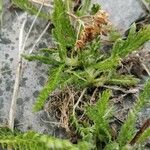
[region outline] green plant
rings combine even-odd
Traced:
[[[113,106],[110,106],[109,101],[111,94],[111,92],[107,90],[103,92],[100,99],[97,102],[95,106],[88,106],[86,109],[86,113],[90,120],[92,120],[92,124],[90,121],[87,125],[80,124],[75,115],[73,116],[72,117],[72,122],[75,127],[76,128],[78,133],[81,135],[83,140],[86,141],[92,145],[94,150],[95,149],[116,150],[127,150],[128,148],[127,149],[128,145],[132,149],[137,148],[136,142],[138,145],[138,147],[142,147],[143,143],[150,137],[150,128],[148,127],[131,147],[130,142],[134,137],[137,130],[135,126],[138,115],[137,115],[143,108],[149,104],[150,104],[150,91],[149,93],[150,87],[150,79],[145,85],[143,91],[139,96],[132,109],[129,111],[128,116],[126,120],[121,127],[121,128],[116,139],[113,139],[110,126],[109,123],[110,123],[110,119],[113,115]]]
[[[111,91],[108,90],[104,91],[95,105],[86,106],[86,114],[89,120],[83,124],[76,118],[76,113],[73,114],[71,118],[72,125],[75,127],[76,131],[80,136],[80,140],[78,140],[78,144],[73,144],[66,140],[56,138],[46,135],[39,134],[35,132],[31,131],[24,133],[17,132],[17,131],[13,132],[7,128],[0,128],[0,146],[3,148],[7,148],[12,147],[12,148],[21,150],[22,149],[34,150],[34,149],[38,150],[55,149],[80,150],[84,149],[89,150],[103,149],[108,150],[128,150],[129,148],[134,150],[138,147],[142,148],[145,141],[149,138],[150,134],[150,128],[147,128],[140,136],[134,144],[130,145],[130,142],[134,137],[136,133],[136,129],[135,125],[137,117],[138,112],[148,104],[150,103],[149,99],[150,95],[150,79],[145,85],[143,91],[140,95],[132,109],[130,111],[126,120],[122,126],[120,130],[116,139],[114,139],[111,130],[110,123],[110,119],[113,115],[114,110],[112,106],[108,103],[111,96]]]
[[[23,149],[30,150],[48,150],[53,149],[58,150],[56,149],[67,150],[79,150],[83,148],[84,147],[88,150],[88,143],[84,142],[80,142],[79,144],[75,145],[74,145],[67,140],[58,139],[53,137],[47,136],[49,135],[44,135],[36,133],[32,131],[29,131],[25,133],[21,133],[16,131],[17,132],[12,132],[7,128],[0,128],[0,145],[3,149],[12,147],[14,149],[25,150]]]
[[[37,60],[48,65],[49,65],[49,75],[47,83],[41,91],[34,106],[34,111],[38,111],[42,109],[50,94],[58,88],[62,89],[67,85],[71,85],[76,88],[80,89],[84,89],[96,87],[99,88],[106,84],[111,84],[123,86],[135,86],[140,80],[129,74],[119,74],[117,70],[123,58],[128,56],[131,53],[136,50],[147,41],[150,40],[150,25],[146,26],[137,32],[134,24],[132,25],[128,36],[124,38],[117,35],[110,40],[114,44],[110,53],[104,53],[102,49],[104,41],[98,33],[91,38],[86,29],[92,26],[87,26],[82,19],[88,17],[82,15],[89,15],[93,19],[99,12],[100,7],[97,5],[89,6],[90,0],[84,2],[82,7],[76,11],[76,15],[72,14],[71,8],[72,4],[70,1],[55,0],[53,13],[51,17],[47,16],[46,14],[40,13],[40,16],[46,19],[51,18],[54,28],[52,32],[56,48],[38,50],[37,54],[28,56],[24,54],[23,57],[30,61]],[[79,135],[78,144],[73,144],[66,140],[58,139],[33,132],[22,133],[16,132],[12,132],[7,129],[0,129],[0,143],[3,148],[7,148],[11,147],[15,149],[69,149],[74,150],[79,149],[86,149],[93,150],[97,149],[116,150],[136,149],[138,147],[143,147],[143,143],[149,136],[150,132],[149,128],[145,130],[133,146],[130,143],[136,133],[135,125],[138,112],[149,102],[150,92],[150,79],[145,86],[143,91],[140,95],[132,110],[129,112],[128,117],[122,126],[118,134],[116,139],[114,139],[111,131],[110,122],[111,117],[113,116],[114,106],[110,106],[109,101],[111,97],[111,91],[107,90],[103,92],[98,100],[95,104],[86,106],[84,112],[87,120],[80,122],[78,118],[76,110],[75,109],[70,117],[71,123],[74,127],[77,134]],[[37,13],[38,9],[32,5],[29,1],[12,0],[19,7],[33,14]],[[77,42],[84,42],[81,47],[77,47]],[[108,30],[108,25],[104,25],[104,32]],[[88,37],[88,39],[80,38],[82,34]],[[90,31],[91,35],[94,31]]]
[[[55,68],[57,70],[63,65],[63,69],[59,73],[63,79],[63,81],[59,82],[59,86],[67,84],[72,84],[75,86],[83,88],[86,87],[99,87],[105,84],[110,84],[128,86],[136,85],[140,80],[130,75],[123,75],[117,73],[117,69],[122,59],[132,52],[136,50],[147,41],[150,40],[150,26],[146,26],[137,33],[134,23],[131,28],[128,36],[126,39],[120,38],[116,39],[114,43],[110,54],[105,54],[101,51],[103,43],[102,39],[99,35],[94,39],[90,42],[84,44],[87,44],[80,50],[75,48],[75,44],[78,39],[78,33],[74,27],[73,27],[68,14],[68,8],[66,3],[61,0],[54,0],[54,10],[51,18],[54,25],[53,34],[56,43],[57,49],[50,49],[46,51],[42,51],[38,54],[29,56],[24,55],[25,58],[29,60],[38,60],[42,62],[42,63],[51,64],[51,69]],[[50,93],[52,93],[58,86],[54,85],[56,83],[52,81],[53,88],[51,90],[51,81],[49,80],[45,88],[41,92],[39,96],[38,100],[35,105],[34,110],[37,111],[41,110]],[[80,18],[82,18],[82,15],[75,21],[84,23]],[[51,74],[49,78],[54,79],[55,74]],[[81,25],[80,32],[85,25]],[[89,7],[85,9],[89,12]]]

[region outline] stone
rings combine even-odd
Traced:
[[[123,32],[129,28],[129,26],[139,18],[144,15],[145,15],[145,10],[141,7],[141,3],[137,0],[124,0],[126,1],[120,0],[92,0],[93,3],[98,3],[102,6],[102,10],[103,9],[109,13],[110,19],[112,21],[113,25],[117,27],[121,32]]]

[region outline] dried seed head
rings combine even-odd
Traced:
[[[88,22],[88,24],[84,26],[84,28],[81,32],[79,38],[76,42],[76,43],[75,47],[81,49],[86,45],[86,43],[91,41],[99,35],[108,35],[106,34],[110,31],[104,27],[109,24],[108,15],[105,11],[101,10],[99,11],[92,17],[92,21]]]

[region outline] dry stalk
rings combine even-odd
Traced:
[[[82,98],[84,95],[87,89],[85,88],[82,92],[78,100],[74,106],[73,107],[73,115],[75,115],[75,111],[79,104],[82,99]]]
[[[32,29],[33,29],[33,27],[42,9],[44,4],[42,4],[39,9],[39,10],[34,19],[32,23],[28,32],[24,41],[24,43],[22,47],[23,51],[25,48],[25,47],[27,40],[28,39]]]
[[[130,145],[134,145],[138,140],[142,134],[146,129],[150,127],[150,118],[148,118],[144,123],[140,129],[136,134],[132,140],[130,141]]]
[[[126,90],[123,88],[116,86],[103,85],[102,87],[113,90],[118,91],[120,91],[126,94],[134,94],[139,92],[139,88],[137,88]]]
[[[31,54],[35,48],[36,45],[41,39],[49,27],[51,23],[49,22],[43,31],[40,35],[39,37],[35,42],[33,46],[29,52],[29,54]]]
[[[16,77],[14,87],[12,99],[11,104],[9,115],[8,125],[11,130],[13,131],[14,129],[14,122],[16,110],[16,105],[17,99],[19,88],[20,79],[21,75],[22,67],[22,59],[21,55],[23,52],[22,48],[23,40],[23,36],[24,38],[23,34],[25,25],[27,20],[25,19],[23,22],[20,32],[19,39],[19,47],[18,62],[16,72]]]

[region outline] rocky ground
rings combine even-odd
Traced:
[[[4,5],[3,24],[2,28],[0,32],[0,123],[6,124],[7,122],[12,96],[13,88],[15,77],[16,70],[16,66],[18,59],[19,30],[20,30],[23,20],[27,18],[27,22],[25,26],[25,35],[26,35],[35,16],[28,15],[24,12],[19,10],[13,10],[9,8],[10,4],[10,0],[5,0]],[[20,85],[18,98],[17,101],[17,111],[15,123],[15,126],[23,131],[30,129],[36,130],[41,133],[48,133],[61,135],[58,129],[52,124],[47,121],[47,114],[43,111],[36,113],[32,113],[32,107],[40,90],[41,90],[43,86],[46,81],[46,76],[47,70],[46,66],[40,64],[35,62],[29,62],[24,70]],[[119,0],[93,0],[93,2],[97,2],[101,4],[102,8],[107,11],[110,15],[110,19],[116,28],[122,33],[126,31],[132,23],[149,14],[149,6],[142,3],[142,0],[125,0],[127,1]],[[40,34],[44,29],[46,25],[42,19],[38,19],[35,24],[33,29],[26,44],[25,52],[28,53],[31,48]],[[52,39],[48,32],[46,32],[43,37],[37,45],[36,49],[48,47],[52,44]],[[150,68],[150,65],[148,61],[149,57],[150,45],[148,42],[143,48],[144,53],[143,58],[143,63],[146,64],[147,68]],[[140,125],[149,116],[150,112],[150,106],[140,113]],[[123,107],[127,110],[131,103],[125,103]],[[51,113],[50,119],[51,123],[55,121],[54,117]]]

